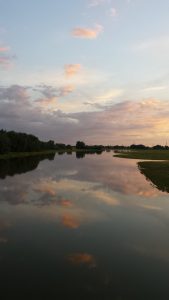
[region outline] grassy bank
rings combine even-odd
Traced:
[[[145,176],[147,180],[152,182],[152,184],[158,188],[160,190],[164,192],[168,192],[169,194],[169,161],[164,161],[158,162],[149,161],[145,162],[139,162],[138,165],[140,172]]]
[[[129,151],[122,151],[116,152],[115,157],[125,158],[132,159],[152,160],[169,160],[169,150],[131,150]]]
[[[138,162],[138,167],[141,173],[145,176],[147,180],[151,182],[153,186],[164,192],[168,192],[169,194],[169,150],[131,150],[129,151],[120,151],[114,155],[114,156],[122,158],[135,159],[144,160],[148,160],[150,161],[146,161]]]
[[[54,150],[48,150],[46,151],[30,152],[10,152],[6,154],[0,154],[0,160],[4,160],[8,159],[17,158],[27,157],[34,156],[43,155],[56,153],[56,151]]]
[[[0,160],[3,160],[15,158],[29,157],[33,156],[44,155],[58,153],[69,153],[76,152],[90,154],[90,153],[94,153],[98,152],[94,149],[93,148],[89,149],[78,149],[74,147],[71,149],[65,149],[53,150],[49,150],[33,152],[11,152],[4,154],[0,154]]]

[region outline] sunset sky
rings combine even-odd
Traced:
[[[0,0],[0,128],[35,134],[41,139],[46,140],[52,139],[56,141],[74,144],[79,139],[89,144],[95,143],[102,144],[122,144],[143,143],[149,145],[169,143],[169,16],[169,0],[143,0],[24,0]]]

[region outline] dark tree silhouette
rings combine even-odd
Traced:
[[[77,141],[76,146],[77,149],[85,149],[85,147],[86,147],[84,142],[82,141]]]
[[[65,144],[55,144],[53,140],[50,140],[46,142],[41,141],[35,136],[31,134],[22,133],[13,131],[10,131],[0,130],[0,154],[2,154],[10,152],[33,152],[47,150],[55,150],[63,149],[65,148]]]

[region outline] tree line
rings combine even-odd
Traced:
[[[25,133],[12,131],[8,131],[1,129],[0,132],[0,154],[5,154],[11,152],[33,152],[49,150],[68,151],[70,152],[74,150],[74,149],[81,150],[96,152],[101,152],[104,150],[104,146],[100,145],[95,145],[91,146],[85,145],[85,143],[81,141],[78,141],[75,146],[73,146],[69,144],[67,145],[63,143],[56,143],[52,140],[50,140],[46,142],[39,140],[39,138],[34,135]]]
[[[46,142],[42,141],[41,141],[35,136],[31,134],[28,134],[19,132],[11,131],[7,131],[2,129],[1,131],[0,129],[0,154],[2,154],[12,152],[33,152],[47,150],[62,149],[66,145],[62,144],[55,144],[53,140],[50,140]]]
[[[167,146],[156,145],[152,147],[149,147],[142,144],[133,144],[129,146],[123,146],[117,145],[113,146],[109,145],[105,146],[101,145],[87,145],[82,141],[77,141],[75,146],[69,144],[67,145],[63,143],[55,143],[52,139],[46,142],[39,140],[39,138],[34,135],[19,132],[11,131],[7,131],[2,129],[0,132],[0,154],[3,154],[11,152],[33,152],[49,150],[55,150],[69,152],[75,150],[79,151],[83,150],[87,153],[95,153],[100,154],[104,151],[116,150],[121,149],[143,149],[141,150],[152,149],[162,150],[164,149],[169,150],[169,147]]]
[[[128,146],[120,145],[109,145],[105,146],[101,145],[85,145],[85,143],[81,141],[78,141],[76,144],[76,149],[95,150],[102,151],[107,150],[105,151],[114,150],[169,150],[169,146],[166,145],[164,146],[158,144],[151,147],[143,144],[132,144]]]
[[[151,147],[150,146],[146,146],[143,144],[133,144],[129,146],[118,145],[112,146],[110,147],[115,150],[117,149],[118,150],[129,149],[127,150],[169,150],[169,146],[166,145],[164,146],[158,144]]]

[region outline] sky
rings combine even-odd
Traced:
[[[150,145],[169,143],[169,17],[169,0],[28,0],[0,0],[0,128],[19,131],[34,134],[43,140],[52,139],[56,142],[75,144],[77,140],[82,140],[88,144],[120,144],[125,145],[142,143]]]

